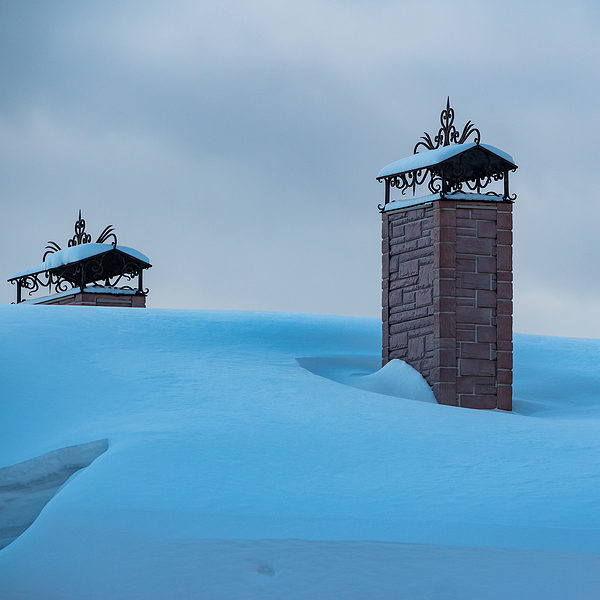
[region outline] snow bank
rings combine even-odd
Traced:
[[[376,393],[404,399],[416,400],[436,403],[435,398],[431,389],[425,380],[416,370],[406,363],[400,360],[393,360],[389,362],[382,368],[376,370],[375,365],[380,366],[380,360],[362,357],[313,357],[297,358],[299,364],[306,369],[316,374],[350,386]]]
[[[467,548],[421,544],[396,544],[362,541],[260,540],[206,540],[190,536],[158,538],[141,532],[115,540],[111,532],[96,528],[91,539],[78,534],[74,522],[63,532],[75,541],[68,565],[55,570],[56,562],[35,551],[34,556],[40,562],[15,565],[18,570],[0,584],[3,598],[31,600],[120,600],[177,599],[236,600],[240,599],[281,600],[389,600],[500,600],[557,599],[598,600],[600,562],[596,556],[575,553],[489,548]]]
[[[0,468],[0,549],[8,545],[30,526],[46,504],[75,472],[87,466],[108,448],[107,439],[60,449],[9,467]]]
[[[403,383],[387,395],[397,376],[407,377],[406,389],[415,390],[413,375],[398,365],[379,371],[380,327],[379,320],[316,315],[109,308],[17,305],[0,307],[0,361],[4,368],[0,386],[0,458],[6,466],[88,439],[110,439],[109,451],[67,483],[23,534],[0,552],[0,598],[124,598],[353,597],[478,598],[528,597],[563,598],[591,598],[600,587],[600,435],[600,341],[518,336],[515,340],[515,413],[463,410],[428,402],[401,400]],[[335,357],[335,362],[312,362],[313,373],[299,365],[297,357]],[[359,388],[357,381],[380,393]]]

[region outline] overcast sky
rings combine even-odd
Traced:
[[[380,215],[377,208],[384,191],[374,178],[381,166],[409,154],[423,131],[435,132],[446,95],[450,95],[459,127],[470,118],[482,132],[482,140],[510,152],[520,167],[511,180],[518,197],[515,206],[515,330],[523,332],[600,337],[600,198],[597,189],[600,81],[599,2],[474,2],[316,1],[52,1],[0,1],[0,191],[3,205],[0,258],[2,279],[39,261],[48,239],[63,245],[71,235],[79,207],[93,236],[112,223],[121,242],[148,254],[154,267],[148,272],[149,307],[289,310],[379,316],[381,303]],[[0,285],[1,302],[14,300],[14,286]]]

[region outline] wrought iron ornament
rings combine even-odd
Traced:
[[[483,175],[470,180],[465,178],[465,174],[455,170],[455,178],[451,179],[444,178],[436,173],[435,167],[429,167],[392,176],[388,180],[391,187],[399,189],[403,196],[409,188],[415,194],[417,186],[425,183],[429,177],[427,184],[428,190],[432,193],[446,193],[461,192],[465,191],[465,187],[469,190],[478,194],[492,182],[501,181],[506,177],[504,172],[495,173],[491,175]],[[501,196],[501,194],[494,192],[485,192],[489,195]],[[516,199],[516,194],[505,198],[512,200]]]
[[[152,266],[148,263],[132,256],[123,249],[117,248],[117,238],[112,225],[108,225],[98,237],[95,243],[104,244],[111,239],[112,245],[91,256],[54,266],[40,265],[44,270],[9,279],[10,283],[17,286],[17,303],[23,302],[22,292],[27,289],[29,297],[41,289],[46,288],[48,294],[65,292],[78,287],[82,292],[88,285],[94,288],[111,288],[131,291],[138,295],[147,295],[148,289],[143,287],[143,270]],[[84,230],[86,225],[80,210],[74,228],[75,235],[67,241],[68,248],[92,242],[92,236]],[[46,246],[43,261],[50,255],[63,249],[55,241],[49,241]],[[126,285],[137,277],[137,286]]]
[[[470,120],[465,125],[460,135],[454,124],[454,119],[455,115],[454,110],[450,105],[449,96],[447,100],[446,108],[442,110],[440,117],[441,128],[432,140],[431,136],[426,131],[414,148],[413,153],[417,154],[420,146],[422,146],[427,150],[432,150],[455,143],[462,144],[474,133],[474,142],[480,144],[481,135],[479,131]]]
[[[430,193],[444,196],[451,193],[469,191],[479,194],[493,182],[503,181],[504,187],[503,194],[493,191],[483,192],[507,201],[514,201],[517,195],[509,193],[508,178],[509,171],[514,171],[518,167],[480,144],[481,133],[469,119],[460,132],[454,125],[455,113],[447,96],[446,107],[441,111],[440,118],[441,127],[433,138],[429,133],[425,132],[413,149],[413,154],[419,154],[419,150],[429,151],[456,144],[462,144],[472,138],[471,142],[475,144],[468,152],[458,158],[450,157],[436,164],[376,178],[380,181],[384,181],[386,186],[384,204],[377,207],[382,211],[390,201],[390,189],[397,188],[403,196],[409,188],[414,195],[418,186],[426,185]]]
[[[79,211],[78,218],[74,226],[75,235],[68,240],[67,246],[71,247],[91,242],[92,238],[90,234],[85,231],[86,221],[82,218],[81,209]],[[116,247],[117,243],[117,238],[112,225],[108,225],[97,238],[96,243],[105,243],[112,238],[113,247]],[[49,241],[46,246],[42,260],[45,261],[47,256],[63,249],[55,241]]]
[[[88,287],[85,282],[91,282],[91,287],[116,288],[122,280],[130,282],[137,277],[140,285],[136,288],[129,285],[120,285],[117,289],[136,290],[140,293],[145,295],[150,291],[142,286],[140,277],[143,270],[141,266],[124,255],[118,255],[119,265],[115,267],[116,256],[110,256],[111,265],[107,268],[107,255],[100,255],[75,264],[69,273],[68,279],[64,277],[65,267],[32,274],[9,280],[12,285],[17,284],[20,289],[29,290],[28,295],[31,296],[43,288],[47,288],[47,294],[64,292],[71,289]],[[20,303],[20,291],[18,301]]]

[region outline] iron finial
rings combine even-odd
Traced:
[[[67,246],[71,247],[82,244],[90,243],[92,240],[92,236],[85,231],[86,223],[82,216],[81,208],[78,212],[78,218],[74,226],[75,235],[68,240]],[[106,226],[97,239],[95,243],[106,243],[108,239],[112,239],[112,243],[116,248],[117,242],[117,238],[112,225]],[[48,255],[61,250],[62,248],[55,241],[49,241],[45,248],[45,252],[42,259],[44,262]]]
[[[450,100],[448,95],[446,106],[441,112],[440,117],[440,122],[441,126],[433,140],[430,135],[426,131],[414,147],[413,153],[416,154],[421,146],[427,150],[431,150],[450,145],[452,143],[464,143],[474,133],[474,143],[479,144],[481,135],[479,131],[470,120],[465,125],[461,134],[454,125],[455,112],[450,104]]]

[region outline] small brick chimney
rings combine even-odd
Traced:
[[[448,101],[441,117],[442,127],[435,138],[437,146],[426,133],[415,149],[415,154],[384,167],[377,178],[386,185],[385,202],[380,208],[382,212],[383,365],[395,358],[404,360],[420,372],[431,386],[438,403],[465,407],[512,410],[512,207],[515,196],[509,195],[508,172],[517,168],[510,156],[495,147],[479,144],[480,133],[469,122],[460,137],[453,125],[454,113]],[[391,200],[391,188],[397,188],[403,193],[426,183],[431,194],[419,197]],[[504,181],[504,193],[481,193],[481,189],[496,181]],[[468,143],[465,139],[474,134],[476,141]]]
[[[86,221],[82,218],[81,209],[74,226],[74,236],[68,240],[64,249],[54,241],[48,241],[42,259],[42,263],[14,274],[8,281],[16,286],[16,304],[27,302],[31,304],[101,306],[145,307],[148,290],[143,287],[143,271],[151,267],[149,260],[144,254],[132,248],[118,245],[117,238],[112,225],[106,226],[93,244],[91,234],[86,232]],[[46,295],[30,298],[23,298],[24,291],[29,296],[43,289],[47,291]]]

